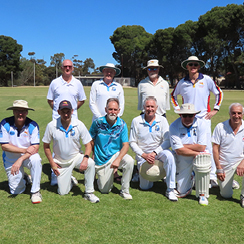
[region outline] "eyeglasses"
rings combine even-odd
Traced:
[[[197,63],[188,63],[187,65],[197,67],[200,65]]]
[[[148,68],[148,71],[155,71],[159,68]]]
[[[72,66],[66,65],[67,66],[62,66],[65,68],[72,68]]]
[[[191,118],[194,117],[194,114],[182,114],[183,119],[184,118],[189,117]]]

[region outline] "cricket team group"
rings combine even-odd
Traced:
[[[140,114],[132,120],[129,134],[125,121],[121,119],[125,105],[123,87],[113,79],[120,74],[120,69],[110,62],[99,68],[103,74],[103,78],[92,83],[90,94],[89,105],[93,115],[91,127],[87,129],[83,122],[79,120],[77,110],[84,104],[86,97],[82,84],[72,74],[74,68],[71,60],[64,60],[62,64],[62,75],[51,82],[47,96],[47,101],[52,109],[52,120],[47,126],[42,141],[45,154],[51,166],[51,185],[58,185],[58,194],[63,195],[68,194],[74,185],[79,183],[71,173],[75,168],[84,174],[84,182],[85,186],[84,199],[97,204],[99,199],[94,193],[94,183],[96,179],[98,188],[101,193],[108,194],[112,189],[115,180],[121,182],[120,197],[130,201],[132,197],[129,191],[131,181],[138,182],[141,190],[149,190],[156,181],[163,180],[166,185],[165,197],[175,202],[180,198],[188,196],[194,187],[200,205],[208,205],[209,187],[219,187],[222,198],[232,198],[233,190],[240,187],[238,182],[234,180],[234,175],[243,176],[244,172],[244,141],[243,106],[239,103],[232,103],[229,108],[229,119],[219,123],[211,134],[211,118],[216,115],[220,108],[223,97],[223,92],[210,77],[198,71],[206,64],[195,56],[191,56],[181,63],[182,68],[188,71],[186,76],[177,83],[170,95],[168,82],[159,75],[159,71],[162,67],[156,59],[149,60],[145,69],[149,75],[138,84],[138,109]],[[27,117],[29,110],[35,110],[29,106],[27,101],[21,100],[15,100],[7,110],[13,110],[13,116],[1,120],[0,135],[0,142],[2,149],[3,164],[7,175],[10,193],[16,195],[25,192],[27,184],[31,184],[30,196],[33,204],[42,202],[42,196],[40,192],[40,186],[42,170],[41,158],[38,153],[40,142],[39,124]],[[167,120],[166,112],[170,109],[170,99],[175,113],[180,116],[170,126]],[[212,111],[209,105],[210,92],[215,95],[215,103]],[[244,208],[244,181],[241,188],[240,203]],[[135,154],[136,166],[133,158],[127,153],[130,146]],[[182,104],[180,107],[177,99],[178,95],[182,97]],[[30,170],[30,175],[24,172],[24,166]],[[118,175],[118,170],[122,171],[122,176]]]

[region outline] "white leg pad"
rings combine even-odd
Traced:
[[[211,163],[211,155],[206,153],[204,153],[196,156],[193,161],[193,169],[195,173],[195,181],[196,197],[199,197],[199,195],[204,194],[208,199],[209,195],[209,183],[210,179]]]

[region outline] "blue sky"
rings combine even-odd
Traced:
[[[226,0],[185,0],[187,1],[179,0],[168,1],[160,0],[149,1],[143,0],[119,0],[95,1],[71,0],[67,1],[59,0],[42,0],[38,1],[32,0],[11,0],[5,1],[1,0],[1,15],[0,35],[10,36],[23,46],[22,56],[28,58],[28,52],[35,52],[35,58],[40,59],[44,59],[49,66],[50,61],[50,57],[56,53],[64,53],[66,58],[71,59],[73,55],[78,55],[78,59],[83,60],[91,57],[94,61],[96,67],[103,65],[109,62],[116,63],[112,56],[114,48],[109,38],[117,28],[123,25],[139,25],[145,28],[147,32],[153,34],[159,29],[164,29],[170,27],[175,27],[186,22],[188,20],[197,21],[199,17],[216,6],[225,6],[232,3],[238,4],[242,4],[244,0],[231,2]]]

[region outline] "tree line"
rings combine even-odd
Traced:
[[[189,20],[175,28],[171,27],[157,30],[155,34],[151,34],[145,31],[143,27],[138,25],[126,26],[122,26],[116,29],[110,39],[111,43],[114,45],[115,51],[112,55],[117,62],[123,77],[134,77],[137,83],[148,74],[141,68],[146,66],[147,61],[154,58],[158,59],[160,64],[165,67],[159,71],[161,76],[170,81],[171,85],[184,76],[185,72],[181,67],[181,62],[193,54],[206,62],[206,65],[201,71],[213,77],[214,80],[221,76],[225,78],[225,86],[229,88],[242,88],[244,81],[244,56],[243,52],[244,44],[244,5],[230,4],[225,7],[216,7],[199,17],[198,21],[193,21]],[[50,57],[50,66],[46,66],[46,62],[42,59],[35,59],[35,52],[28,52],[29,59],[21,57],[22,45],[18,44],[13,38],[1,35],[0,38],[0,85],[5,86],[10,85],[11,75],[11,71],[15,79],[16,85],[28,85],[34,82],[38,85],[49,85],[52,80],[61,74],[61,64],[65,57],[64,53],[57,53]],[[99,72],[91,58],[87,58],[84,62],[78,59],[78,54],[71,57],[74,64],[74,75],[84,75]]]
[[[113,55],[114,59],[120,64],[124,76],[131,76],[136,78],[137,83],[146,73],[141,69],[146,66],[147,60],[155,58],[165,67],[161,71],[161,75],[169,80],[173,86],[174,80],[178,80],[185,75],[184,71],[181,67],[181,62],[190,56],[194,55],[206,62],[206,66],[201,71],[211,76],[215,79],[219,76],[225,76],[226,80],[228,86],[240,88],[241,84],[242,76],[244,76],[244,56],[243,52],[244,38],[244,5],[229,4],[225,7],[216,7],[199,17],[198,21],[187,21],[183,24],[181,24],[175,28],[170,27],[165,29],[158,29],[154,35],[147,33],[143,27],[138,25],[128,26],[123,26],[116,29],[110,39],[115,48]]]

